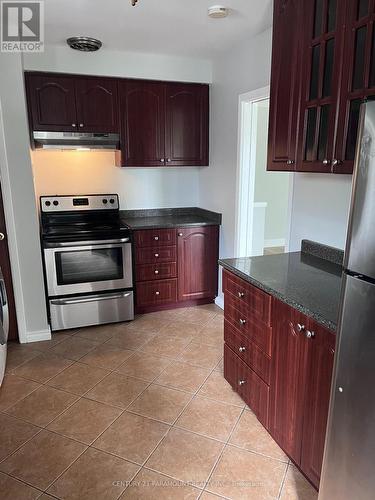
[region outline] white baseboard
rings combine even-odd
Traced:
[[[284,247],[286,244],[286,239],[266,239],[264,242],[264,246],[265,248],[280,247]]]
[[[27,333],[26,338],[26,343],[38,342],[42,341],[51,340],[51,331],[49,328],[48,330],[29,332]]]
[[[224,310],[224,296],[218,296],[215,300],[215,304],[219,307]]]

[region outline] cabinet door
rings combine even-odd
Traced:
[[[165,84],[156,82],[136,81],[126,81],[120,86],[121,112],[122,125],[121,130],[122,158],[121,162],[122,166],[165,166]]]
[[[75,83],[76,87],[76,97],[78,129],[85,132],[90,132],[115,133],[119,132],[118,127],[118,107],[117,84],[116,80],[101,78],[78,78]]]
[[[340,106],[338,139],[334,162],[334,172],[339,173],[352,173],[354,165],[359,119],[360,106],[364,98],[375,95],[375,32],[374,28],[375,14],[375,5],[373,0],[352,0],[348,2],[347,13],[344,54],[345,60]]]
[[[336,338],[334,334],[323,327],[310,320],[309,326],[309,330],[316,335],[305,342],[308,344],[307,357],[308,360],[305,393],[306,397],[303,415],[304,415],[303,438],[301,468],[317,488],[319,487],[320,477],[322,466],[329,406],[335,347],[335,342]]]
[[[299,84],[300,80],[299,61],[299,47],[300,43],[299,20],[300,3],[296,0],[275,0],[274,6],[273,47],[270,104],[270,115],[267,170],[294,170],[296,163],[296,151],[298,112]]]
[[[289,456],[299,465],[301,457],[303,413],[303,395],[305,383],[305,370],[306,356],[305,349],[306,343],[303,331],[308,328],[308,321],[306,317],[287,305],[275,300],[273,314],[273,343],[270,392],[270,431],[273,437]]]
[[[166,105],[166,156],[167,166],[201,166],[208,165],[208,141],[209,107],[209,89],[208,85],[195,84],[184,84],[174,83],[172,84],[167,84]]]
[[[298,161],[297,170],[312,172],[331,172],[335,146],[337,123],[338,100],[343,57],[343,35],[344,29],[346,0],[303,0],[303,10],[302,23],[305,34],[301,55],[305,64],[302,68],[303,80],[301,89],[300,134],[298,149]]]
[[[31,126],[34,131],[73,131],[77,130],[77,121],[74,79],[69,77],[36,75],[30,74],[26,74],[26,88],[28,96],[29,110],[31,121]]]
[[[179,301],[203,299],[206,298],[215,298],[217,294],[218,280],[218,240],[219,230],[218,226],[204,226],[206,227],[184,228],[178,230],[178,297]]]

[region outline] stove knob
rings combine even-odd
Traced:
[[[60,203],[56,200],[54,200],[53,203],[54,206],[58,206],[59,204]]]
[[[115,200],[114,199],[110,199],[110,203],[113,204],[115,203]]]
[[[102,201],[104,205],[105,203],[105,206],[108,202],[108,200],[107,199],[103,199]]]
[[[48,208],[49,207],[51,206],[51,202],[50,201],[46,201],[45,204]]]

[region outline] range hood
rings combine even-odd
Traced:
[[[69,132],[50,132],[34,131],[33,136],[35,148],[40,149],[69,150],[120,150],[120,141],[119,134],[97,133]]]

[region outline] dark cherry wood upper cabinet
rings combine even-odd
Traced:
[[[305,398],[302,449],[301,468],[315,486],[319,487],[324,451],[329,406],[331,385],[333,369],[336,338],[334,334],[311,320],[309,322],[309,330],[316,335],[307,341],[308,345],[307,357],[308,361],[305,391]]]
[[[217,297],[218,283],[218,260],[219,238],[219,226],[203,226],[205,227],[182,228],[178,230],[178,300],[180,301],[213,298]]]
[[[167,166],[201,166],[208,165],[209,161],[208,141],[209,119],[209,85],[197,84],[171,83],[166,85],[166,132],[165,153]]]
[[[270,394],[270,432],[278,443],[291,458],[298,464],[300,463],[302,444],[303,418],[303,393],[305,382],[305,339],[299,330],[308,329],[308,319],[303,315],[280,301],[275,300],[273,311],[273,340]]]
[[[338,101],[340,94],[341,75],[343,62],[344,28],[347,0],[303,0],[302,24],[304,32],[304,37],[301,52],[301,56],[304,63],[302,67],[302,79],[300,109],[300,132],[297,163],[299,171],[331,173],[333,167],[335,146],[337,131]]]
[[[272,171],[293,170],[296,165],[296,156],[298,113],[298,106],[300,83],[299,53],[300,37],[300,18],[301,2],[297,0],[275,0],[274,5],[273,38],[272,70],[271,81],[269,134],[267,169]]]
[[[375,14],[375,4],[373,0],[349,0],[346,8],[347,13],[344,50],[345,58],[345,63],[343,67],[343,75],[340,105],[338,138],[333,169],[335,173],[352,173],[354,165],[359,119],[360,106],[364,99],[375,94],[375,32],[374,28]]]
[[[118,123],[119,111],[117,85],[117,81],[113,79],[99,78],[75,78],[77,117],[77,128],[81,131],[87,132],[114,133],[118,132]]]
[[[50,75],[26,74],[26,87],[28,99],[31,124],[32,129],[36,131],[73,131],[77,130],[77,121],[74,79],[57,75]]]
[[[162,82],[150,82],[144,81],[130,80],[120,83],[119,87],[121,115],[121,166],[165,166],[165,84]]]

